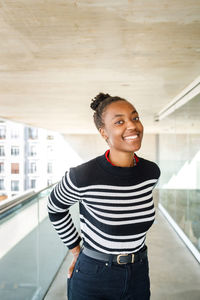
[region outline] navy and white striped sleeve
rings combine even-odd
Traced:
[[[76,181],[74,173],[72,169],[66,172],[62,179],[53,189],[50,194],[48,198],[48,206],[47,204],[48,210],[49,218],[58,234],[61,239],[68,248],[72,249],[80,244],[81,238],[78,233],[71,217],[69,210],[70,206],[74,204],[80,200],[78,189],[76,185]]]

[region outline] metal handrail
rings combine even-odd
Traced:
[[[56,183],[53,184],[40,190],[36,191],[34,190],[30,190],[20,195],[18,195],[14,197],[11,199],[4,200],[1,202],[0,203],[0,215],[7,212],[11,209],[20,204],[31,198],[35,197],[36,196],[40,193],[54,186]]]
[[[18,195],[14,197],[11,199],[4,200],[0,202],[0,213],[2,213],[8,210],[14,206],[22,202],[23,201],[28,199],[29,197],[34,195],[35,194],[34,190],[33,190],[26,192],[20,195],[20,196]]]

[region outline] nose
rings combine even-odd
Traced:
[[[131,119],[131,120],[128,121],[127,126],[127,130],[132,130],[136,129],[137,126],[136,125],[135,121]]]

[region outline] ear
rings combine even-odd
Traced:
[[[100,128],[99,127],[99,131],[101,135],[105,140],[106,142],[108,140],[108,136],[104,127]]]

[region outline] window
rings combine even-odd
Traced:
[[[19,174],[19,163],[11,163],[11,173],[14,174]]]
[[[35,162],[31,162],[30,165],[29,169],[29,173],[35,173],[37,170],[36,163]]]
[[[28,128],[28,138],[31,139],[37,139],[38,137],[38,129],[36,128]]]
[[[0,162],[0,173],[3,173],[4,171],[4,162]]]
[[[16,139],[19,138],[19,129],[17,128],[12,128],[11,131],[11,137],[12,139]]]
[[[6,137],[6,128],[4,126],[0,126],[0,139],[5,139]]]
[[[53,152],[53,148],[52,145],[48,145],[47,148],[47,152],[50,156]]]
[[[36,146],[35,145],[31,145],[29,151],[29,155],[31,156],[35,156],[37,154],[36,150]]]
[[[12,180],[11,183],[11,191],[19,191],[19,181],[17,180]]]
[[[15,156],[19,155],[19,147],[17,146],[12,146],[11,149],[11,155]]]
[[[4,179],[0,179],[0,190],[4,190],[5,189],[4,184]]]
[[[30,188],[34,188],[32,189],[36,188],[36,180],[35,179],[31,179],[30,182]]]
[[[0,146],[0,156],[5,156],[4,146]]]
[[[50,161],[47,166],[47,173],[52,173],[52,163]]]

